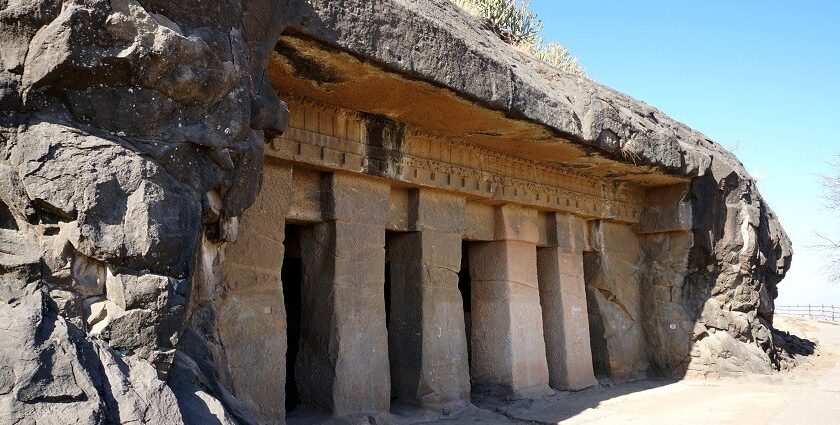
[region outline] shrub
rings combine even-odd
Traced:
[[[569,73],[580,76],[586,76],[585,71],[575,58],[571,56],[567,49],[560,44],[543,40],[539,35],[543,25],[535,13],[529,10],[529,3],[524,0],[518,5],[516,0],[451,0],[458,6],[485,21],[485,25],[499,36],[505,42],[512,45],[549,65]]]
[[[542,40],[538,40],[536,44],[529,45],[526,52],[547,64],[568,73],[580,76],[585,77],[586,73],[584,69],[578,62],[577,58],[573,57],[565,47],[555,42],[550,42],[546,43]]]
[[[534,12],[529,11],[527,1],[523,1],[521,5],[517,5],[516,0],[453,0],[455,4],[475,15],[485,18],[490,29],[506,42],[510,44],[533,44],[536,40],[543,25]]]

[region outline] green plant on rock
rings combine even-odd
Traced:
[[[530,11],[528,1],[523,1],[519,6],[515,0],[452,0],[455,4],[475,15],[485,18],[491,30],[495,32],[506,42],[510,44],[533,44],[536,40],[542,27],[542,22],[538,19],[536,14]]]
[[[505,42],[512,45],[549,65],[569,73],[580,76],[586,76],[585,71],[576,58],[572,57],[567,49],[558,43],[546,42],[538,35],[543,27],[542,21],[530,10],[528,1],[506,0],[450,0],[455,4],[470,13],[484,20],[487,27],[494,32]]]

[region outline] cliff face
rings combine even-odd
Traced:
[[[778,293],[777,286],[790,266],[792,247],[776,216],[759,194],[754,180],[734,155],[702,134],[670,118],[657,109],[594,82],[557,71],[505,45],[502,41],[445,2],[391,1],[311,1],[313,9],[290,24],[296,31],[396,72],[449,89],[463,97],[514,118],[542,125],[561,138],[589,147],[610,159],[633,164],[642,174],[660,172],[690,178],[684,193],[650,192],[654,203],[677,205],[692,211],[685,218],[691,222],[693,240],[677,235],[642,236],[643,310],[648,312],[644,322],[653,366],[671,375],[749,370],[766,372],[780,367],[785,355],[773,342],[772,328],[773,302]]]
[[[228,224],[253,202],[260,187],[265,132],[283,131],[288,111],[265,80],[268,55],[283,27],[282,18],[288,7],[272,1],[174,2],[25,0],[0,3],[0,126],[0,300],[0,333],[4,348],[0,351],[0,423],[14,423],[26,419],[46,423],[182,423],[189,415],[201,423],[201,412],[227,418],[221,405],[207,394],[195,374],[168,375],[184,325],[196,249],[202,237],[223,240]]]
[[[118,0],[106,1],[0,0],[0,323],[0,422],[17,423],[25,418],[47,423],[120,423],[134,420],[151,423],[261,422],[261,415],[235,396],[219,340],[213,299],[225,296],[217,279],[225,242],[235,239],[239,215],[253,203],[260,189],[266,135],[283,131],[288,113],[266,77],[270,56],[281,33],[288,28],[407,77],[431,83],[478,105],[546,129],[554,135],[641,170],[689,178],[689,186],[668,200],[691,210],[693,237],[688,240],[660,234],[641,238],[646,271],[643,302],[649,314],[644,323],[652,362],[667,373],[778,369],[785,356],[772,334],[773,299],[792,258],[789,240],[740,162],[718,145],[653,108],[593,82],[558,72],[512,50],[446,1],[282,1],[260,0],[184,2]],[[672,323],[693,323],[691,331],[668,332]]]

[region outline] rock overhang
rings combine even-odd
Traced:
[[[591,145],[575,142],[573,138],[543,124],[498,110],[440,85],[396,72],[342,50],[325,45],[316,40],[296,33],[281,36],[270,63],[269,75],[275,88],[282,96],[304,98],[308,101],[342,107],[350,110],[385,116],[419,130],[430,132],[455,141],[480,146],[509,155],[562,169],[571,170],[616,181],[633,183],[645,187],[659,186],[684,182],[686,177],[663,171],[661,167],[635,162],[633,157],[617,159],[610,153]]]
[[[0,356],[12,360],[14,380],[0,398],[8,421],[59,415],[85,422],[209,422],[189,416],[205,414],[225,423],[252,423],[283,412],[269,386],[283,386],[282,354],[256,366],[253,352],[286,350],[285,316],[279,282],[285,240],[283,223],[325,223],[321,199],[342,188],[376,187],[379,213],[364,218],[385,216],[386,192],[402,202],[391,220],[402,224],[363,223],[371,246],[381,250],[386,232],[421,232],[425,227],[410,224],[409,201],[431,194],[446,205],[442,221],[452,233],[445,238],[455,254],[462,240],[489,241],[508,235],[493,226],[514,211],[557,229],[558,235],[530,232],[530,243],[561,245],[561,223],[579,264],[587,250],[593,263],[614,258],[621,260],[622,273],[599,273],[603,305],[613,309],[618,274],[629,277],[644,329],[634,335],[651,349],[635,351],[664,372],[681,376],[688,371],[769,371],[785,360],[771,322],[777,285],[790,265],[790,245],[780,225],[738,159],[701,135],[650,107],[590,81],[562,74],[506,46],[445,0],[237,1],[188,3],[92,0],[61,10],[54,4],[42,15],[14,2],[0,7],[0,31],[12,35],[0,44],[5,68],[0,73],[0,167],[0,250],[18,254],[0,256],[0,316],[12,326],[0,331],[10,342]],[[298,97],[355,111],[384,136],[337,168],[325,149],[308,151],[314,162],[278,160],[275,144],[303,133],[291,124],[284,138],[272,137],[300,112]],[[447,137],[495,160],[493,170],[473,170],[476,193],[464,191],[466,179],[453,179],[433,167],[420,168],[421,183],[396,179],[393,170],[363,165],[376,149],[396,147],[383,131],[401,133],[410,125],[437,135],[416,141],[432,145]],[[572,171],[541,185],[552,198],[535,198],[534,181],[507,182],[553,171],[531,166],[536,161]],[[123,63],[125,74],[97,67],[97,79],[78,78],[91,72],[81,54],[97,63]],[[642,193],[649,208],[612,210],[607,204],[626,204],[624,196]],[[114,39],[99,30],[104,28],[131,23],[138,31],[119,32],[128,38]],[[211,82],[234,65],[236,87]],[[343,211],[369,211],[366,195],[359,195]],[[152,79],[145,63],[168,69],[165,79]],[[200,399],[211,411],[195,412],[182,401]],[[291,118],[267,81],[291,103]],[[255,252],[273,256],[268,273]],[[261,411],[239,383],[267,406]],[[257,316],[272,327],[268,333],[254,323]],[[375,274],[381,279],[382,257],[376,255]],[[455,194],[434,187],[460,184]],[[126,58],[124,41],[139,48]],[[352,237],[343,239],[344,247],[359,247]],[[160,380],[174,360],[169,381]],[[556,195],[572,186],[572,197]],[[49,78],[32,78],[49,69]],[[463,222],[446,218],[463,213]],[[249,276],[240,270],[257,265]],[[617,187],[597,184],[611,179]],[[378,393],[387,403],[390,391]]]
[[[736,157],[706,136],[673,119],[653,107],[586,78],[566,74],[507,45],[475,19],[450,3],[403,0],[366,2],[361,0],[345,2],[314,1],[303,7],[279,41],[269,66],[273,86],[284,93],[303,93],[315,99],[350,107],[364,107],[410,123],[423,121],[423,125],[461,138],[465,141],[564,167],[587,169],[590,173],[650,187],[679,183],[711,171],[718,175],[725,169],[744,178],[750,177]]]
[[[779,283],[790,267],[792,246],[777,217],[760,195],[756,183],[736,156],[709,138],[651,106],[591,80],[561,72],[509,46],[449,1],[386,0],[337,2],[313,0],[298,8],[275,48],[269,64],[270,81],[281,96],[305,98],[323,105],[382,115],[466,145],[475,145],[561,170],[566,170],[644,192],[642,217],[634,231],[652,247],[672,233],[688,232],[690,241],[677,252],[657,254],[662,261],[684,262],[685,274],[672,282],[677,294],[660,299],[659,293],[652,293],[649,302],[696,317],[696,332],[691,337],[692,364],[728,363],[709,340],[703,339],[721,329],[740,341],[751,341],[779,368],[778,348],[771,340],[773,302]],[[719,326],[718,318],[751,323],[751,327],[734,329]],[[670,341],[651,339],[656,350],[682,352],[686,347],[669,347]],[[734,299],[748,299],[749,308],[727,313]],[[663,370],[697,367],[672,364],[674,359],[657,359]],[[665,335],[653,329],[648,334]]]

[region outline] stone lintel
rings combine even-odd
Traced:
[[[424,231],[428,230],[446,233],[464,234],[466,226],[465,213],[466,199],[455,194],[439,191],[423,189],[411,189],[409,193],[409,229],[417,231]]]
[[[490,390],[509,391],[516,395],[547,389],[549,381],[536,269],[536,243],[522,241],[506,240],[490,242],[477,242],[470,245],[469,256],[472,289],[471,375],[473,384],[479,391]]]
[[[322,175],[318,171],[301,167],[295,167],[292,176],[292,191],[293,201],[287,219],[297,223],[314,223],[322,221],[323,217],[322,196],[321,197],[322,185]]]
[[[405,232],[410,230],[409,217],[410,204],[409,197],[410,189],[408,189],[397,187],[391,187],[390,193],[389,218],[388,230]]]
[[[465,234],[465,239],[476,241],[490,241],[494,240],[495,206],[481,202],[467,201],[465,211],[465,223],[466,227]]]
[[[379,226],[384,230],[388,225],[390,220],[389,212],[390,194],[390,186],[386,182],[361,176],[335,172],[324,174],[322,181],[323,186],[322,193],[323,214],[326,221],[332,220]]]
[[[494,216],[495,220],[494,225],[494,240],[513,240],[529,242],[535,244],[539,242],[540,238],[540,233],[538,227],[540,221],[538,211],[534,209],[527,208],[516,205],[502,205],[495,208]]]

